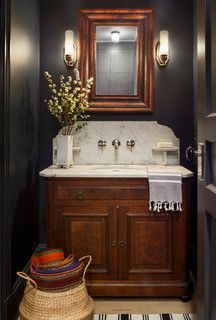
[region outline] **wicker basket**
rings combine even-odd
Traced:
[[[91,262],[91,256],[85,256],[79,260],[82,260],[88,258],[89,260],[84,270],[83,277],[83,282],[75,288],[62,292],[54,293],[50,292],[46,292],[38,290],[36,282],[24,273],[20,272],[16,273],[21,277],[27,280],[27,284],[25,290],[24,295],[19,307],[20,320],[89,320],[93,319],[93,315],[94,303],[88,294],[85,284],[85,277],[86,271],[88,267]]]

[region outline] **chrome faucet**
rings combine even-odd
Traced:
[[[114,139],[116,140],[113,140],[112,145],[116,148],[114,149],[118,149],[119,148],[121,144],[119,140],[118,139]]]

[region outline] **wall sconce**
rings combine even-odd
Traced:
[[[77,50],[76,45],[74,41],[74,32],[70,30],[66,30],[68,31],[65,31],[65,41],[64,56],[64,60],[67,65],[67,66],[72,67],[76,63],[77,59]]]
[[[160,31],[160,41],[157,43],[156,48],[156,59],[159,66],[164,67],[166,66],[170,58],[169,53],[169,35],[168,31],[164,30]]]
[[[120,38],[120,32],[118,31],[112,31],[111,34],[111,38],[112,42],[119,42]]]

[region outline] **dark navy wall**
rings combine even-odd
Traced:
[[[5,134],[1,147],[1,181],[7,181],[2,185],[8,189],[1,190],[2,202],[1,210],[2,235],[3,243],[1,247],[1,253],[3,264],[1,271],[3,299],[3,305],[1,309],[2,320],[13,319],[12,310],[12,305],[15,301],[15,292],[17,288],[17,278],[16,271],[23,270],[30,258],[32,253],[39,244],[38,201],[38,162],[39,158],[38,135],[39,91],[39,0],[13,0],[4,2],[8,8],[8,19],[6,22],[8,30],[10,30],[6,37],[8,64],[4,64],[3,70],[8,80],[3,84],[1,83],[3,94],[8,94],[8,99],[4,101],[1,106],[3,115],[1,118],[1,133]]]
[[[41,73],[47,70],[54,75],[65,74],[70,73],[63,62],[64,31],[67,29],[73,29],[77,39],[79,10],[81,8],[94,8],[101,7],[120,8],[152,7],[156,10],[155,29],[155,43],[157,42],[160,30],[165,29],[169,30],[170,40],[170,61],[166,68],[160,69],[155,63],[155,108],[153,114],[96,114],[91,116],[91,120],[155,120],[162,124],[170,126],[181,140],[181,163],[188,166],[184,156],[184,150],[189,144],[193,144],[193,1],[183,0],[181,1],[173,0],[93,0],[89,1],[81,0],[41,0]],[[56,124],[49,114],[42,100],[47,97],[47,85],[42,76],[41,85],[40,126],[40,165],[41,169],[46,167],[52,163],[52,139],[58,131]],[[43,196],[44,191],[42,183],[41,196]],[[41,207],[42,211],[44,206],[42,198]]]
[[[10,160],[11,205],[12,221],[12,268],[21,269],[29,258],[36,245],[38,245],[38,214],[37,210],[38,196],[37,184],[38,178],[38,127],[39,93],[39,5],[37,0],[30,1],[26,0],[11,0],[11,31],[10,54]],[[15,271],[13,269],[13,281]]]

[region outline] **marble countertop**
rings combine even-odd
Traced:
[[[42,177],[73,178],[79,177],[94,178],[118,177],[121,178],[139,178],[143,177],[144,178],[148,177],[148,171],[153,171],[151,170],[157,171],[162,173],[177,172],[181,172],[183,178],[192,177],[194,173],[184,167],[179,165],[172,166],[152,165],[73,165],[73,167],[67,169],[63,168],[56,168],[55,166],[51,166],[43,170],[39,173]]]

